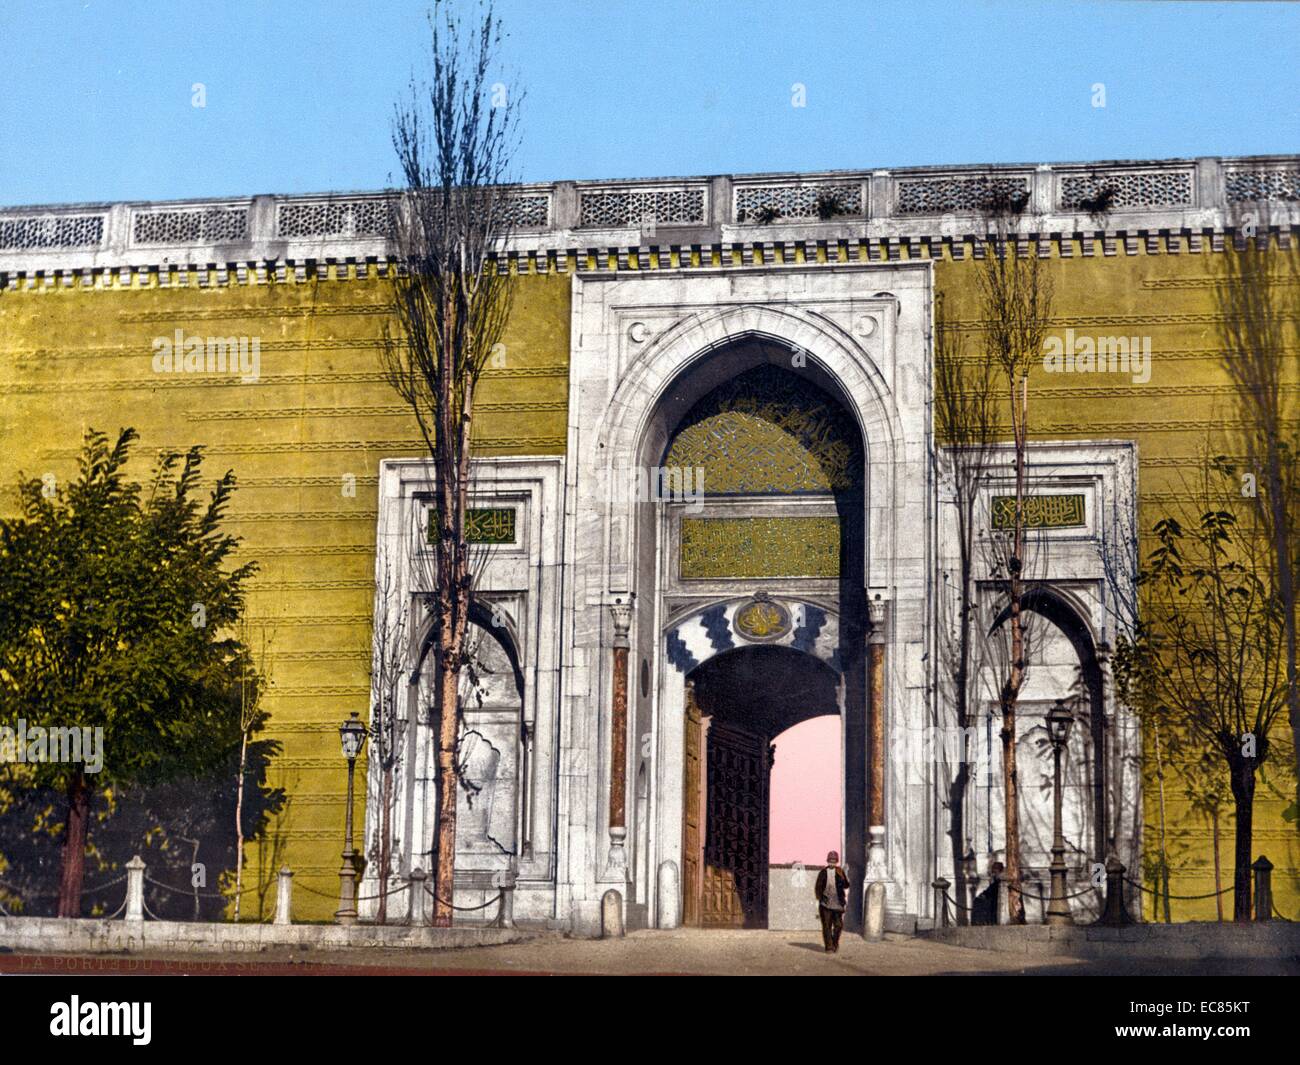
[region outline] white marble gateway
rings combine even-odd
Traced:
[[[472,506],[513,511],[508,540],[487,549],[476,598],[482,678],[466,708],[455,903],[468,908],[493,899],[503,879],[514,882],[514,920],[598,935],[602,896],[616,889],[629,927],[672,927],[691,917],[684,885],[693,873],[687,804],[695,801],[686,718],[694,684],[717,656],[754,650],[806,658],[809,678],[825,679],[829,711],[841,714],[845,773],[843,854],[852,878],[849,926],[860,923],[864,877],[884,881],[890,918],[903,924],[934,919],[934,878],[953,875],[945,805],[950,764],[933,756],[933,728],[942,722],[935,676],[940,584],[955,560],[931,421],[932,264],[916,262],[590,273],[573,277],[568,443],[566,456],[477,460]],[[692,495],[690,479],[665,493],[645,492],[686,412],[721,384],[763,365],[801,374],[840,405],[861,438],[854,499],[794,493],[777,501],[736,493]],[[1054,535],[1047,576],[1061,579],[1047,613],[1069,630],[1068,645],[1089,654],[1106,642],[1104,587],[1096,543],[1132,505],[1135,459],[1130,445],[1073,443],[1035,449],[1034,490],[1082,495],[1083,525]],[[690,574],[682,568],[682,523],[689,515],[721,519],[841,515],[846,554],[838,579],[789,567],[780,575]],[[420,664],[428,626],[408,627],[410,688],[391,791],[395,877],[430,867],[436,812],[425,671]],[[420,564],[430,474],[421,460],[383,462],[376,575],[393,574],[380,615],[405,605],[417,615],[428,568]],[[1070,778],[1069,832],[1084,865],[1106,841],[1089,812],[1091,798],[1113,799]],[[997,800],[979,797],[980,777],[966,819],[983,869],[1001,844]],[[1070,664],[1054,648],[1035,678],[1034,708],[1069,694]],[[381,781],[373,758],[365,829],[370,862],[360,894],[373,897]],[[1043,866],[1042,813],[1050,801],[1035,788],[1026,792],[1028,863]],[[865,651],[868,639],[881,648],[880,722],[872,722]],[[747,627],[740,615],[752,604],[770,604],[771,631]],[[1096,710],[1115,714],[1103,668]],[[626,668],[626,707],[616,707],[615,668]],[[1128,845],[1136,839],[1131,820],[1118,828]],[[464,918],[496,917],[491,905]],[[870,807],[876,775],[882,803]],[[389,911],[408,912],[400,894]]]

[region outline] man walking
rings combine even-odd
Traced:
[[[840,867],[838,853],[832,850],[827,856],[827,864],[818,875],[815,886],[815,894],[818,900],[825,952],[838,952],[839,942],[843,927],[843,920],[849,883],[848,877]]]

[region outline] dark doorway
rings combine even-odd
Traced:
[[[684,795],[684,914],[687,924],[715,927],[766,928],[768,921],[769,801],[773,738],[793,725],[820,714],[839,714],[837,674],[815,657],[786,647],[750,647],[719,655],[693,670],[688,682]]]

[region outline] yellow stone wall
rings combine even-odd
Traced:
[[[83,429],[132,425],[142,433],[137,455],[142,476],[154,451],[207,444],[210,476],[231,467],[241,479],[230,522],[262,567],[250,597],[250,620],[271,637],[270,735],[285,745],[270,782],[287,787],[291,798],[269,841],[249,851],[254,873],[267,884],[282,861],[296,870],[296,915],[303,919],[327,919],[335,907],[344,770],[335,729],[351,710],[366,711],[378,461],[421,453],[416,426],[381,377],[378,340],[384,315],[382,281],[355,277],[293,281],[161,288],[45,285],[0,292],[0,484],[9,510],[16,473],[70,475]],[[1231,389],[1214,359],[1218,346],[1211,281],[1214,253],[1128,254],[1119,254],[1055,259],[1050,268],[1057,282],[1057,325],[1098,334],[1151,335],[1155,366],[1146,385],[1111,374],[1031,375],[1031,433],[1038,439],[1138,439],[1142,523],[1148,526],[1174,498],[1210,426],[1230,418]],[[522,277],[506,341],[506,365],[489,369],[479,400],[476,437],[483,454],[557,454],[565,448],[570,299],[567,274]],[[150,342],[179,328],[189,334],[260,337],[261,381],[247,385],[202,374],[155,375]],[[1280,818],[1292,782],[1283,765],[1276,765],[1273,788],[1261,787],[1255,815],[1255,849],[1274,861],[1278,909],[1295,918],[1299,902],[1297,833]],[[1212,890],[1209,829],[1188,811],[1180,785],[1166,781],[1170,828],[1188,847],[1175,856],[1172,892],[1192,895]],[[976,261],[936,263],[936,283],[953,317],[973,323],[978,316]],[[1147,759],[1146,846],[1155,840],[1156,812],[1151,759]],[[1214,901],[1173,904],[1174,919],[1213,917]],[[1231,816],[1223,824],[1225,875],[1230,877]],[[346,474],[356,476],[356,497],[343,494]]]
[[[206,444],[209,480],[232,467],[240,480],[228,524],[262,568],[251,586],[248,613],[255,645],[264,627],[270,642],[269,736],[282,741],[283,751],[269,778],[291,796],[269,842],[249,850],[252,873],[268,886],[266,913],[274,906],[273,870],[286,861],[295,871],[295,914],[302,919],[327,919],[335,909],[346,774],[336,729],[352,709],[367,715],[378,464],[382,458],[421,455],[418,427],[382,377],[380,357],[385,282],[372,278],[161,289],[40,286],[0,293],[0,505],[12,511],[17,474],[71,476],[83,431],[91,426],[112,433],[129,424],[141,433],[134,467],[143,478],[157,450]],[[504,364],[488,369],[479,397],[476,437],[485,454],[556,454],[566,446],[569,279],[529,276],[521,279],[515,312],[505,337]],[[154,373],[152,340],[180,328],[186,335],[259,337],[261,380],[248,384],[206,373]],[[355,495],[345,495],[346,476],[355,476]]]
[[[1221,347],[1214,287],[1222,256],[1206,248],[1200,253],[1138,254],[1104,257],[1098,242],[1095,257],[1084,258],[1076,241],[1071,259],[1054,258],[1049,267],[1055,290],[1053,333],[1073,327],[1077,334],[1151,337],[1152,373],[1145,385],[1115,373],[1046,373],[1040,365],[1029,374],[1030,439],[1137,439],[1139,454],[1139,525],[1143,557],[1149,550],[1151,524],[1183,504],[1200,466],[1200,449],[1217,440],[1216,453],[1232,453],[1217,431],[1235,422],[1233,390],[1218,358]],[[1273,735],[1288,742],[1257,788],[1253,829],[1253,855],[1265,854],[1274,864],[1274,899],[1280,912],[1294,919],[1300,915],[1300,832],[1281,818],[1295,791],[1286,713],[1280,715]],[[1164,783],[1171,894],[1191,896],[1215,891],[1211,826],[1191,810],[1182,780],[1166,758]],[[936,292],[945,297],[945,314],[974,333],[979,318],[978,261],[936,263]],[[1144,736],[1144,852],[1155,853],[1159,830],[1159,785],[1150,735]],[[1233,819],[1230,803],[1220,823],[1222,888],[1232,884]],[[1172,920],[1215,919],[1215,901],[1172,901]],[[1143,894],[1143,914],[1153,919],[1153,897]],[[1224,897],[1225,914],[1232,918],[1231,892]]]

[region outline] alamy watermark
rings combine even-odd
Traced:
[[[8,725],[0,726],[0,762],[30,764],[51,762],[68,763],[83,763],[85,772],[91,774],[101,772],[103,765],[103,728],[57,726],[53,727],[35,726],[28,727],[25,719],[19,718],[16,730]]]
[[[703,509],[705,468],[697,466],[662,466],[638,467],[616,467],[611,472],[608,497],[600,502],[620,505],[632,502],[666,502],[683,503],[687,512],[697,513]]]
[[[1043,366],[1046,373],[1131,373],[1134,384],[1145,384],[1150,380],[1152,364],[1152,346],[1150,336],[1139,337],[1109,336],[1077,336],[1072,328],[1066,328],[1064,338],[1049,335],[1043,342],[1044,353]]]
[[[242,383],[256,383],[260,376],[260,338],[244,336],[206,337],[195,335],[186,336],[181,328],[177,328],[172,337],[161,336],[154,338],[152,366],[155,373],[225,373],[238,374]]]
[[[76,1037],[96,1036],[129,1037],[134,1045],[142,1046],[151,1043],[151,1002],[115,1002],[81,1001],[78,995],[71,995],[69,1001],[56,1001],[51,1006],[50,1035],[57,1037],[69,1036]]]

